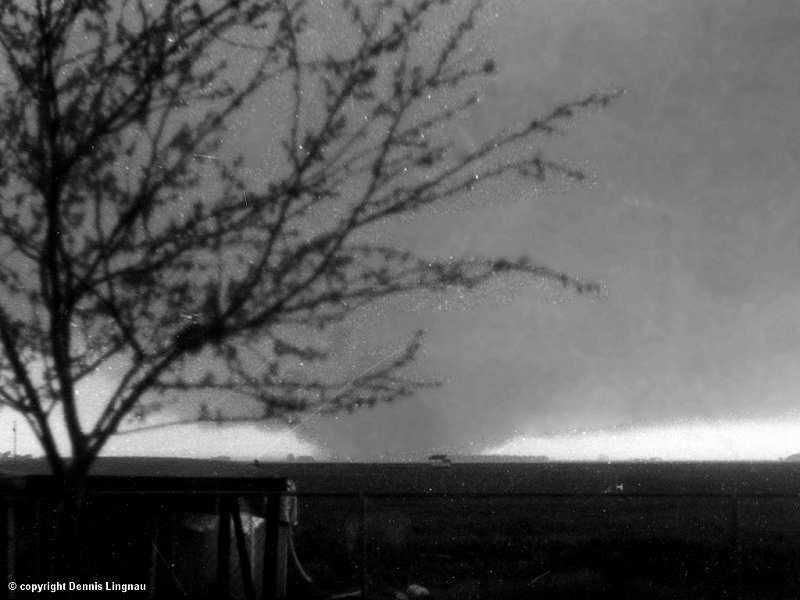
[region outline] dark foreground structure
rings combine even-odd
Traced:
[[[226,461],[138,458],[100,458],[93,469],[88,484],[82,537],[84,547],[75,549],[85,570],[70,581],[50,581],[51,565],[45,564],[55,525],[56,487],[44,461],[29,458],[0,461],[0,489],[2,504],[0,565],[13,585],[0,587],[11,598],[33,595],[30,584],[63,586],[40,591],[72,591],[124,593],[137,598],[285,598],[288,531],[285,493],[291,488],[287,478],[272,477],[253,465]]]
[[[436,600],[562,600],[566,599],[753,600],[800,598],[800,464],[783,462],[725,463],[496,463],[464,464],[455,462],[446,468],[428,464],[263,464],[269,475],[290,477],[298,486],[299,523],[292,531],[298,557],[317,587],[335,592],[325,596],[355,597],[358,589],[370,600],[416,597],[407,591],[411,585],[424,586]]]

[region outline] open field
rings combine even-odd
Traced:
[[[302,495],[295,539],[300,560],[315,579],[313,587],[295,582],[296,595],[357,589],[361,580],[360,493],[366,494],[367,578],[372,598],[388,598],[415,582],[434,591],[437,598],[789,598],[800,597],[800,465],[787,463],[457,464],[443,469],[424,464],[313,464],[264,465],[264,469],[294,478]],[[356,497],[318,495],[352,492]],[[551,494],[555,496],[528,497],[524,494]]]

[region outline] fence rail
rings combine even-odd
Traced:
[[[370,499],[455,499],[530,498],[553,499],[581,498],[662,499],[722,499],[726,498],[751,499],[775,499],[800,500],[800,493],[776,492],[700,492],[696,493],[686,492],[541,492],[386,492],[309,492],[298,491],[269,493],[265,495],[280,495],[301,498],[348,498],[355,499],[363,497]]]

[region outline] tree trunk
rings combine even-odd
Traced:
[[[86,550],[86,541],[83,535],[83,525],[85,517],[86,484],[88,469],[75,470],[69,469],[63,478],[58,493],[54,499],[55,503],[51,528],[49,560],[49,567],[44,570],[59,580],[84,581],[88,574],[85,558]]]

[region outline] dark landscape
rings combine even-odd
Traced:
[[[299,523],[293,532],[298,557],[314,583],[305,583],[290,565],[291,587],[294,597],[323,597],[358,590],[362,582],[361,561],[364,549],[367,557],[366,578],[370,598],[392,598],[412,584],[425,586],[436,598],[794,598],[800,593],[797,575],[800,558],[800,468],[793,463],[610,463],[462,464],[440,467],[419,463],[395,464],[314,463],[261,465],[271,474],[291,477],[299,485]],[[363,500],[367,529],[367,547],[361,547],[360,521]]]

